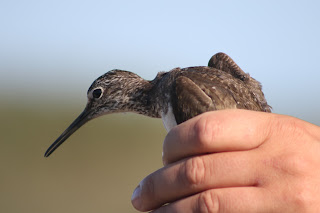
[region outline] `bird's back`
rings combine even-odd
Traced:
[[[262,90],[261,84],[244,71],[227,55],[223,53],[216,53],[210,60],[208,66],[202,66],[182,68],[176,68],[166,73],[159,73],[156,88],[160,90],[161,100],[166,100],[169,104],[163,103],[166,116],[168,110],[172,109],[172,112],[177,124],[181,123],[204,112],[209,111],[227,109],[243,109],[267,112],[271,112],[271,108],[267,103]],[[169,109],[165,107],[169,106]]]

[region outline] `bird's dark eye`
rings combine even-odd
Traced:
[[[102,89],[100,88],[96,88],[98,89],[94,89],[92,93],[93,98],[97,99],[101,97],[102,95]]]

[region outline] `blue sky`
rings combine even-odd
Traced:
[[[117,68],[132,71],[147,79],[153,79],[158,71],[167,71],[175,67],[206,65],[211,55],[217,52],[224,52],[230,55],[244,71],[248,72],[263,84],[267,100],[276,113],[289,114],[320,125],[320,117],[319,113],[320,103],[318,96],[320,71],[319,65],[320,29],[319,1],[157,1],[131,1],[127,0],[105,1],[47,1],[43,0],[25,1],[0,1],[0,91],[1,99],[30,103],[34,101],[43,102],[57,102],[66,101],[85,104],[87,90],[93,80],[109,70]]]

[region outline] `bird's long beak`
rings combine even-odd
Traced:
[[[54,142],[47,150],[44,156],[48,158],[51,154],[53,152],[67,139],[78,129],[88,121],[92,119],[89,116],[91,111],[86,108],[75,120]]]

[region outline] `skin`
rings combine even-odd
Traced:
[[[138,211],[149,211],[154,209],[154,213],[170,212],[174,213],[225,212],[320,212],[320,127],[292,117],[275,114],[242,110],[221,110],[202,114],[175,127],[169,132],[164,141],[163,148],[163,157],[164,167],[151,174],[142,180],[132,196],[132,204]]]

